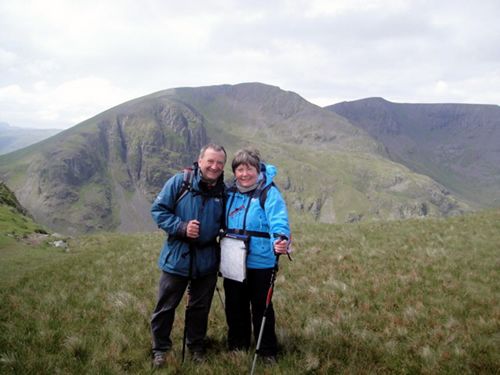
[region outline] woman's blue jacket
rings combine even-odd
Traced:
[[[268,233],[270,238],[266,238],[255,236],[250,237],[249,251],[247,259],[247,268],[254,269],[262,269],[275,267],[276,259],[273,248],[273,244],[279,236],[283,236],[290,240],[290,229],[286,204],[280,192],[276,186],[272,185],[267,192],[267,196],[264,205],[264,209],[261,207],[260,198],[256,193],[263,190],[265,186],[271,185],[278,170],[272,165],[266,165],[262,164],[259,181],[263,181],[263,186],[253,191],[246,193],[240,193],[235,187],[235,182],[228,188],[226,203],[226,223],[228,232],[246,229],[248,231]],[[246,213],[246,222],[244,229],[243,226],[245,215]]]
[[[164,243],[158,262],[159,267],[165,272],[195,278],[217,273],[219,264],[219,246],[216,240],[223,223],[224,203],[223,195],[224,191],[223,175],[220,177],[215,187],[208,189],[207,185],[201,181],[198,169],[195,165],[191,191],[187,192],[177,203],[184,178],[184,173],[176,174],[167,181],[152,205],[151,212],[153,219],[159,227],[167,233],[168,237]],[[187,223],[194,218],[200,222],[200,235],[198,239],[193,240],[186,237],[186,231]],[[190,273],[190,262],[192,256],[192,268]]]

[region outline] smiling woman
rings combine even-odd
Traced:
[[[258,176],[258,172],[256,167],[249,165],[242,164],[235,169],[235,177],[238,184],[242,187],[248,188],[256,184]]]
[[[245,152],[241,151],[236,154],[232,162],[232,167],[234,175],[235,175],[236,183],[239,187],[247,188],[256,187],[257,181],[259,176],[260,168],[260,155],[258,151],[254,150],[246,150]]]
[[[226,298],[226,314],[228,326],[228,346],[231,351],[248,350],[250,346],[252,329],[257,346],[256,353],[269,363],[275,363],[278,352],[278,346],[275,328],[275,313],[271,302],[272,288],[276,276],[279,254],[287,254],[290,236],[290,230],[286,203],[273,182],[276,172],[276,167],[261,162],[260,154],[257,150],[243,149],[236,152],[232,162],[232,168],[235,178],[234,184],[228,187],[226,214],[226,236],[240,242],[240,248],[244,251],[242,268],[235,278],[230,272],[223,273]],[[221,241],[221,270],[225,269],[224,259],[230,259],[235,247],[225,247]],[[265,200],[260,199],[266,191]]]

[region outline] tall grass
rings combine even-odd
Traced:
[[[500,211],[493,211],[443,220],[420,220],[352,225],[304,225],[294,228],[294,262],[282,258],[273,299],[277,316],[277,331],[281,347],[279,363],[271,368],[258,364],[257,372],[268,374],[494,374],[499,372],[500,322],[499,273]],[[137,235],[106,234],[80,237],[70,243],[70,251],[57,261],[43,264],[33,272],[24,272],[20,266],[17,282],[2,285],[0,312],[0,372],[23,374],[84,373],[114,374],[129,373],[151,373],[149,321],[155,300],[159,272],[155,263],[163,237],[160,233]],[[228,353],[225,348],[225,321],[221,302],[215,294],[209,324],[210,347],[206,364],[195,365],[188,359],[180,364],[184,305],[180,305],[173,332],[174,349],[169,357],[169,366],[159,373],[241,374],[249,371],[253,353]],[[8,262],[1,268],[12,266]]]

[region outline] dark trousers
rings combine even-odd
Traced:
[[[171,349],[172,343],[170,336],[175,316],[175,311],[181,300],[188,285],[188,303],[186,313],[186,340],[188,348],[192,352],[203,352],[205,349],[205,341],[207,329],[209,312],[217,280],[216,274],[190,280],[188,278],[164,272],[162,272],[159,283],[158,301],[153,313],[151,321],[151,327],[154,353],[165,352]]]
[[[247,280],[243,283],[228,279],[224,279],[225,301],[226,318],[228,326],[228,344],[229,350],[249,350],[251,339],[252,325],[255,343],[257,343],[259,333],[265,308],[267,295],[270,285],[273,269],[247,269]],[[275,316],[272,304],[272,301],[267,310],[265,325],[260,348],[258,353],[264,356],[277,355],[277,340],[275,332]]]

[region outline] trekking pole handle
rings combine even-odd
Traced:
[[[274,238],[275,238],[277,242],[286,241],[288,242],[289,240],[286,236],[282,235],[280,235],[274,234]],[[287,247],[287,251],[286,254],[289,260],[291,261],[293,260],[290,253]],[[275,254],[277,257],[285,253],[279,253],[275,252]],[[278,263],[278,258],[276,260]]]

